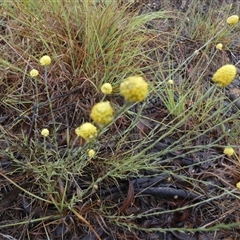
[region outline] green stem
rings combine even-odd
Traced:
[[[49,106],[51,114],[53,126],[54,126],[54,130],[58,129],[56,127],[54,116],[53,109],[53,107],[52,102],[49,90],[48,83],[47,75],[48,71],[47,72],[47,68],[45,65],[44,76],[44,80],[46,91],[47,97],[49,104]],[[55,145],[55,149],[58,149],[58,144],[56,134],[53,134],[53,141]]]

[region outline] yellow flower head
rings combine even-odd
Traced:
[[[91,111],[90,116],[93,120],[95,122],[98,124],[103,125],[105,125],[109,123],[113,120],[113,110],[108,100],[104,102],[100,102],[94,105]]]
[[[124,98],[126,101],[133,102],[138,102],[143,101],[146,97],[148,93],[148,84],[142,77],[138,76],[131,76],[133,77],[129,77],[123,81],[120,85],[120,93]]]
[[[227,24],[232,25],[233,25],[237,24],[239,20],[239,16],[237,15],[233,15],[228,18],[227,19]]]
[[[42,66],[47,66],[51,64],[51,58],[47,55],[45,55],[39,59],[41,60],[39,61]]]
[[[37,77],[39,74],[38,70],[34,69],[32,69],[29,74],[30,74],[31,77]]]
[[[228,64],[221,67],[217,70],[213,76],[212,80],[220,87],[224,87],[228,85],[233,81],[237,74],[237,69],[234,65],[230,64]]]
[[[222,43],[218,43],[216,46],[216,49],[221,50],[222,50],[223,46],[223,44]]]
[[[175,82],[171,79],[169,79],[168,82],[168,84],[173,85],[174,83]]]
[[[229,157],[233,155],[234,153],[234,149],[231,147],[225,147],[223,153]]]
[[[47,137],[49,134],[49,130],[47,128],[43,128],[45,129],[42,129],[41,134],[42,136]]]
[[[240,189],[240,183],[239,181],[236,185],[237,188]]]
[[[89,149],[91,150],[88,150],[88,156],[91,158],[95,156],[95,151],[93,149]]]
[[[103,94],[111,94],[112,92],[112,85],[109,83],[105,83],[101,86],[101,90]]]
[[[92,123],[86,122],[88,123],[84,123],[77,128],[75,130],[76,135],[83,138],[87,141],[91,141],[96,138],[97,134],[97,129]]]

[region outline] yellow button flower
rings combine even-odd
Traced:
[[[49,130],[46,128],[44,128],[43,130],[42,128],[41,135],[45,137],[49,136]]]
[[[239,181],[236,185],[237,188],[240,189],[240,183]]]
[[[225,147],[223,153],[229,157],[233,155],[234,153],[234,149],[231,147]]]
[[[95,139],[97,135],[97,129],[92,123],[86,122],[88,123],[84,123],[77,128],[75,130],[76,135],[83,138],[87,141],[91,141]]]
[[[93,149],[89,149],[91,150],[88,150],[88,156],[91,158],[95,156],[95,151]]]
[[[108,100],[104,102],[100,102],[94,105],[91,111],[90,116],[93,120],[95,122],[98,124],[103,125],[105,125],[109,123],[113,120],[113,110]]]
[[[228,19],[227,17],[227,22],[229,25],[233,25],[237,24],[239,20],[239,16],[237,15],[234,15],[230,16]]]
[[[168,82],[168,84],[173,85],[174,83],[175,82],[171,79],[169,79]]]
[[[133,102],[138,102],[143,101],[146,97],[148,93],[148,84],[142,77],[138,76],[131,76],[133,77],[129,77],[126,79],[120,85],[120,93],[124,98],[126,101]]]
[[[214,75],[213,76],[212,80],[220,87],[224,87],[228,85],[233,81],[237,74],[237,69],[234,65],[228,64],[227,64],[218,69]]]
[[[105,83],[101,86],[101,90],[103,94],[111,94],[112,92],[112,85],[109,83]]]
[[[40,61],[39,61],[42,66],[47,66],[51,64],[51,58],[47,55],[43,55],[45,56],[41,57]]]
[[[37,77],[39,74],[38,70],[34,69],[32,69],[29,74],[30,74],[31,77]]]
[[[221,50],[222,50],[223,46],[223,44],[222,43],[218,43],[216,46],[216,49]]]

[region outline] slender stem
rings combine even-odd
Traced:
[[[56,131],[57,127],[56,129],[55,119],[53,111],[52,99],[51,98],[48,85],[48,81],[46,80],[48,80],[47,76],[48,72],[47,70],[47,66],[45,66],[44,75],[44,79],[46,92],[48,101],[51,114],[53,126],[54,126],[54,130]],[[58,149],[58,144],[56,134],[53,134],[53,141],[55,145],[55,148]]]

